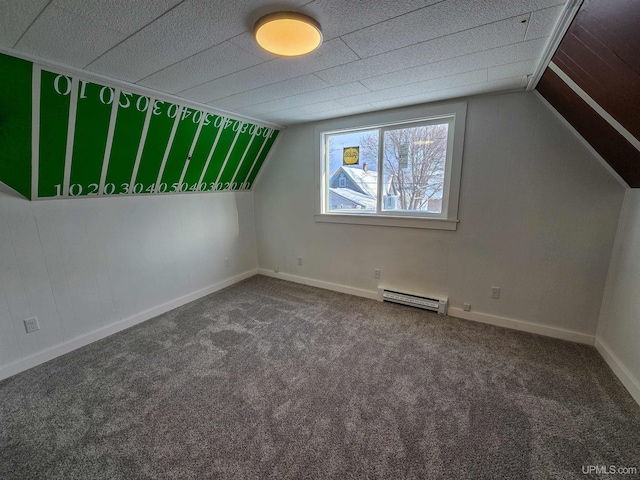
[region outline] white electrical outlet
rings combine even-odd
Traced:
[[[277,273],[279,272],[279,266],[275,266],[274,268],[274,272]]]
[[[24,322],[25,327],[27,333],[31,333],[40,329],[37,317],[31,317],[33,318],[25,319]]]
[[[229,259],[227,258],[225,258],[224,263],[225,267],[229,267]]]
[[[471,309],[471,304],[467,303],[464,303],[463,306],[463,310],[469,312]]]
[[[301,266],[303,265],[303,261],[302,257],[298,257],[298,265]]]
[[[500,297],[500,287],[491,286],[491,298],[494,299],[499,299]]]
[[[380,279],[381,277],[381,270],[379,268],[375,268],[377,269],[374,269],[374,279]]]

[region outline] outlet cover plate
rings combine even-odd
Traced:
[[[31,333],[36,331],[40,329],[37,317],[31,317],[33,318],[25,319],[24,322],[25,328],[27,333]]]

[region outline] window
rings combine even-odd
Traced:
[[[369,126],[347,126],[348,119],[341,120],[339,128],[331,129],[330,122],[317,128],[320,145],[320,184],[319,207],[315,220],[325,222],[352,223],[456,230],[466,103],[445,106],[414,108],[385,114],[389,117],[396,117],[393,121],[383,122]],[[425,115],[421,117],[409,116],[410,120],[402,120],[402,113],[413,114],[419,111]],[[365,120],[377,114],[370,114]]]
[[[346,187],[346,175],[343,173],[341,173],[338,180],[339,186],[339,187],[344,188]]]

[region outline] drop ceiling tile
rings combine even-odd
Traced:
[[[299,58],[280,58],[254,66],[250,68],[184,91],[181,95],[196,101],[206,103],[249,90],[311,73],[319,69],[327,68],[357,60],[356,56],[339,38],[327,42],[319,49],[305,57]]]
[[[352,0],[348,2],[341,0],[317,0],[310,2],[306,0],[301,0],[296,10],[309,15],[316,19],[321,25],[324,40],[328,41],[341,35],[346,34],[407,12],[435,3],[442,0],[397,0],[393,2],[386,0]],[[279,9],[274,6],[267,9],[256,9],[256,15],[251,15],[251,22],[247,26],[247,31],[229,40],[249,52],[266,60],[273,59],[278,57],[263,50],[256,44],[252,31],[253,23],[262,15]]]
[[[0,44],[4,46],[12,48],[23,33],[48,3],[48,0],[24,0],[19,2],[10,0],[0,0]]]
[[[316,0],[304,6],[301,11],[311,15],[321,24],[324,38],[331,39],[378,23],[439,2],[440,0],[351,0],[347,2],[343,0]]]
[[[245,69],[263,62],[263,60],[245,51],[239,47],[229,42],[224,42],[159,71],[138,82],[138,84],[170,93],[176,93],[223,76]]]
[[[519,16],[505,20],[414,45],[365,59],[323,70],[316,73],[322,79],[333,85],[352,82],[408,68],[476,52],[519,42],[525,37],[526,25],[519,22]]]
[[[151,0],[147,1],[115,0],[53,0],[52,5],[66,10],[112,30],[118,31],[130,35],[146,25],[182,1],[180,0]]]
[[[251,90],[210,102],[212,106],[224,109],[236,110],[247,106],[284,98],[290,95],[295,95],[328,87],[328,84],[313,74],[310,74]]]
[[[540,60],[541,59],[535,59],[533,60],[529,60],[492,67],[488,69],[488,80],[491,81],[511,77],[532,75],[534,72]]]
[[[543,38],[526,42],[522,42],[440,61],[401,70],[360,81],[369,89],[376,90],[418,82],[424,80],[475,70],[485,67],[489,67],[516,62],[523,59],[534,59],[540,57],[548,39]]]
[[[545,9],[532,12],[531,20],[530,20],[526,35],[525,40],[529,40],[549,36],[552,32],[562,11],[563,11],[564,5],[560,5],[555,7]]]
[[[317,103],[293,108],[270,114],[261,115],[261,119],[268,121],[273,121],[285,119],[291,116],[306,115],[324,111],[344,108],[344,106],[334,101],[330,101],[326,102],[321,102]]]
[[[496,0],[489,2],[481,0],[450,0],[427,7],[360,30],[342,37],[345,42],[360,56],[364,58],[411,45],[428,40],[499,21],[511,17],[527,14],[532,11],[564,3],[563,0]]]
[[[521,77],[511,78],[473,84],[444,89],[432,92],[427,92],[390,100],[379,101],[370,103],[376,109],[398,108],[402,106],[433,102],[441,100],[458,98],[467,96],[513,90],[523,88]]]
[[[418,105],[443,100],[459,98],[474,95],[523,89],[526,84],[521,77],[514,77],[505,79],[466,85],[429,92],[424,92],[409,96],[347,107],[325,110],[308,114],[284,115],[279,112],[274,112],[271,117],[274,122],[291,125],[304,122],[320,120],[392,108],[396,108],[411,105]]]
[[[449,88],[471,84],[479,83],[487,81],[487,69],[482,69],[474,71],[463,73],[415,83],[352,96],[336,100],[342,105],[347,106],[384,101]]]
[[[243,32],[248,28],[245,22],[247,15],[258,6],[267,1],[236,1],[231,9],[226,0],[186,0],[165,14],[89,65],[91,71],[111,75],[116,71],[118,76],[132,82],[136,82],[162,69],[209,48]]]
[[[309,113],[299,113],[295,114],[292,112],[284,113],[274,112],[271,116],[271,121],[283,125],[291,125],[299,123],[307,122],[358,114],[375,110],[374,106],[367,104],[355,106],[335,108],[320,111],[316,110]]]
[[[104,27],[91,21],[50,5],[42,13],[16,45],[18,50],[63,63],[72,66],[83,67],[92,60],[116,44],[124,38],[124,34]]]
[[[268,113],[328,101],[360,94],[368,92],[368,89],[359,83],[352,83],[309,92],[302,94],[288,96],[283,98],[262,103],[243,108],[237,113],[253,116],[259,116]]]
[[[279,57],[264,50],[258,46],[251,31],[247,31],[228,40],[232,43],[246,51],[266,61],[275,59]]]

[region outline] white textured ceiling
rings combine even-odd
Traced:
[[[232,0],[0,0],[0,46],[200,102],[220,109],[284,125],[466,95],[524,88],[536,69],[566,0]],[[261,15],[279,10],[295,10],[312,15],[321,23],[325,42],[316,52],[301,58],[278,58],[259,49],[254,43],[250,28]]]

